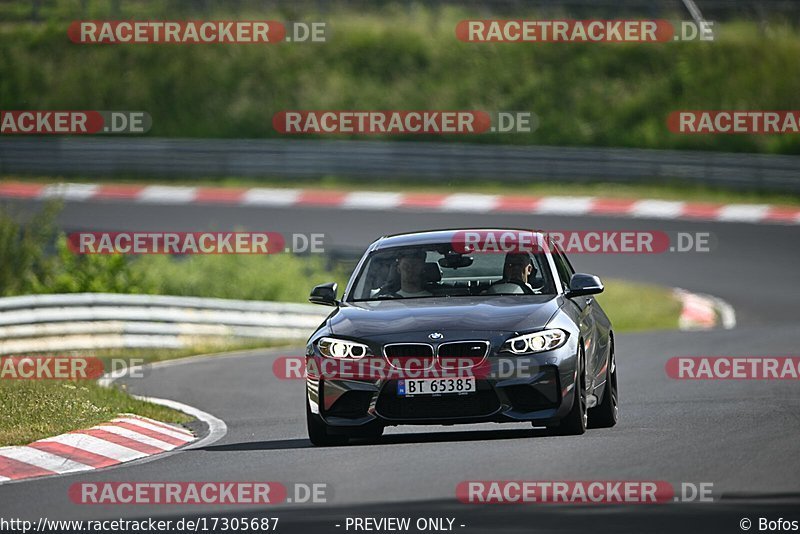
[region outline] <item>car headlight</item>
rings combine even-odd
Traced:
[[[525,354],[536,353],[555,349],[563,345],[566,341],[568,335],[565,331],[558,329],[551,329],[522,335],[510,339],[505,342],[501,348],[501,352],[509,352],[515,354]]]
[[[360,359],[368,355],[370,349],[364,344],[346,340],[324,337],[317,342],[319,349],[322,355],[329,358],[342,359]]]

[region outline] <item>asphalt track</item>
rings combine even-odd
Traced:
[[[704,332],[665,332],[619,335],[617,345],[621,397],[619,426],[606,430],[591,430],[581,437],[550,437],[525,425],[390,428],[380,443],[321,449],[311,447],[305,435],[302,382],[275,379],[270,366],[275,355],[300,354],[298,349],[257,351],[220,359],[210,359],[158,369],[127,385],[135,393],[175,399],[213,414],[228,423],[228,435],[214,444],[153,461],[99,472],[0,485],[0,517],[28,519],[150,517],[170,518],[254,514],[281,517],[280,532],[343,532],[346,516],[455,517],[456,531],[555,532],[741,532],[739,520],[748,516],[758,532],[758,518],[800,520],[800,392],[795,381],[678,381],[667,378],[663,366],[669,357],[681,355],[799,355],[798,292],[800,285],[800,229],[787,226],[586,217],[331,210],[323,208],[268,209],[216,206],[146,206],[114,202],[69,202],[60,218],[66,230],[225,230],[237,228],[299,233],[324,232],[328,248],[362,249],[376,236],[410,230],[464,226],[501,226],[558,230],[647,230],[712,232],[712,252],[647,255],[571,255],[578,271],[681,287],[722,297],[737,310],[737,328]],[[713,482],[714,503],[610,506],[468,505],[455,501],[455,486],[463,480],[665,480],[676,486],[683,482]],[[155,506],[92,506],[72,504],[66,493],[71,483],[87,481],[273,481],[289,486],[296,483],[327,483],[328,503],[311,505],[285,504],[273,507]],[[34,201],[14,202],[14,209],[28,212]]]

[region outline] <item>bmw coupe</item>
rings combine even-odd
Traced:
[[[335,282],[314,287],[309,301],[336,308],[309,338],[306,349],[306,404],[308,435],[314,446],[346,444],[350,438],[377,439],[388,425],[441,425],[490,422],[527,422],[560,435],[582,435],[588,427],[614,427],[618,416],[617,372],[612,324],[594,297],[605,289],[597,276],[577,273],[558,246],[543,233],[523,230],[491,229],[430,231],[382,237],[370,245],[357,265],[340,299]]]

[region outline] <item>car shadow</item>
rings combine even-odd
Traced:
[[[352,439],[349,446],[369,445],[453,442],[478,441],[488,441],[545,437],[549,435],[545,429],[514,429],[512,430],[487,430],[444,432],[406,433],[385,435],[376,440]],[[307,438],[245,442],[206,446],[192,450],[216,452],[278,450],[286,450],[314,448]]]
[[[510,429],[506,430],[471,430],[448,432],[436,432],[391,434],[383,436],[374,443],[396,444],[417,443],[451,442],[462,441],[489,441],[509,439],[517,439],[537,437],[545,437],[549,435],[546,429]]]
[[[219,445],[213,445],[192,449],[198,451],[210,451],[214,452],[221,451],[225,451],[229,452],[236,451],[284,450],[310,448],[314,447],[306,437],[302,439],[291,439],[267,441],[257,441],[234,443]]]

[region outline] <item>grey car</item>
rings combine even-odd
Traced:
[[[587,428],[615,426],[618,416],[617,372],[612,324],[594,297],[604,289],[599,277],[576,272],[561,250],[543,233],[521,230],[495,229],[464,229],[430,231],[382,237],[370,245],[357,265],[340,299],[335,282],[314,287],[309,301],[335,308],[306,343],[306,410],[309,437],[314,445],[340,445],[352,438],[378,439],[386,426],[506,422],[527,422],[560,435],[582,435]],[[515,239],[498,239],[510,235]]]

